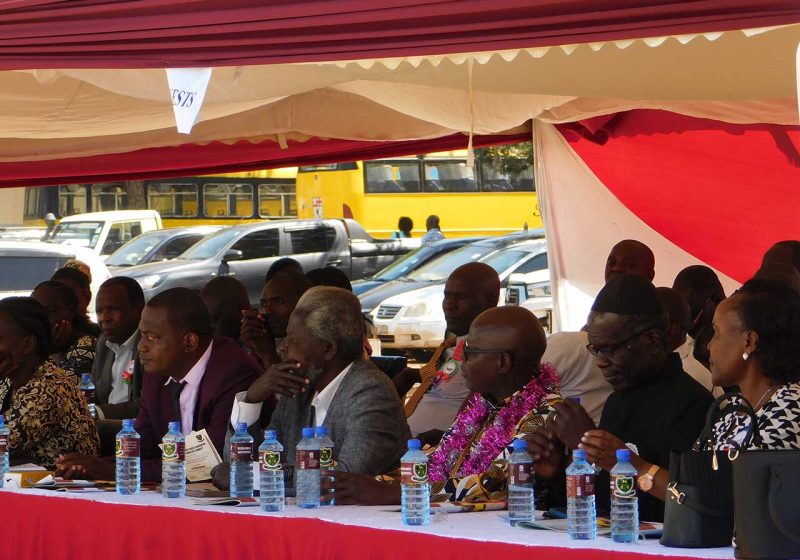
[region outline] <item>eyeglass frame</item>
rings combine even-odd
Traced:
[[[629,351],[631,348],[629,342],[644,333],[656,328],[655,326],[651,325],[647,327],[639,330],[617,343],[605,345],[598,347],[590,343],[585,346],[591,355],[596,356],[601,355],[608,359],[612,356],[624,345],[625,345]]]
[[[465,341],[463,349],[463,361],[466,362],[472,360],[476,354],[498,354],[508,353],[512,359],[514,358],[513,354],[510,350],[504,349],[482,349],[478,348],[474,349],[470,348],[469,344]],[[468,355],[470,354],[474,355],[471,357]]]

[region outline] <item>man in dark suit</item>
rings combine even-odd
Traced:
[[[217,450],[221,455],[234,395],[246,389],[258,376],[260,371],[255,361],[233,340],[225,337],[213,338],[209,313],[198,294],[186,288],[173,288],[159,294],[150,300],[143,311],[139,327],[142,336],[138,345],[139,357],[145,373],[143,382],[141,404],[134,427],[141,436],[142,481],[161,481],[159,442],[167,431],[168,422],[179,420],[184,434],[205,429]],[[110,461],[78,455],[66,455],[57,460],[58,472],[66,476],[85,476],[96,479],[114,479],[114,464]]]

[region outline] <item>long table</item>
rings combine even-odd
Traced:
[[[592,541],[572,541],[562,533],[513,528],[503,518],[504,512],[435,514],[428,527],[404,527],[399,513],[390,507],[332,506],[310,511],[289,506],[283,513],[263,513],[258,507],[193,506],[188,498],[168,500],[153,491],[125,497],[110,493],[75,494],[40,490],[0,490],[0,555],[1,559],[96,560],[174,560],[230,558],[235,559],[291,559],[298,558],[364,560],[400,559],[439,560],[445,558],[493,560],[587,560],[591,559],[652,560],[656,557],[680,559],[733,559],[732,548],[688,550],[662,547],[655,540],[623,545],[602,537]]]

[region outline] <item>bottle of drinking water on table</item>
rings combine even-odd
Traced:
[[[88,409],[91,417],[96,419],[97,415],[95,403],[96,395],[96,388],[91,379],[91,375],[88,373],[84,373],[78,388],[84,397],[88,405]]]
[[[230,496],[252,498],[253,496],[253,475],[252,456],[254,440],[247,431],[248,425],[243,422],[236,423],[236,430],[234,434],[230,439]]]
[[[533,459],[526,451],[526,441],[517,438],[513,443],[513,452],[509,458],[508,473],[508,510],[509,520],[512,526],[519,521],[533,521],[535,512],[534,497],[534,486]]]
[[[169,422],[168,429],[162,440],[162,495],[166,498],[177,498],[184,497],[186,480],[185,467],[185,439],[181,431],[180,422]]]
[[[595,470],[586,460],[586,452],[582,449],[574,449],[573,454],[573,463],[566,469],[567,489],[567,501],[568,533],[570,538],[584,540],[594,539],[596,534],[595,485]]]
[[[260,504],[262,511],[271,512],[283,511],[285,502],[285,492],[283,468],[283,446],[277,441],[277,432],[273,430],[265,430],[263,443],[259,448],[260,498]]]
[[[421,445],[419,439],[410,439],[408,443],[408,452],[401,458],[402,508],[402,520],[405,525],[428,525],[430,521],[430,491],[428,475],[428,457],[421,449]]]
[[[320,470],[335,470],[334,451],[334,443],[328,435],[327,427],[323,426],[319,426],[315,428],[315,438],[319,447],[320,453]],[[321,505],[325,506],[330,505],[334,505],[334,500],[329,500],[327,501],[321,501]]]
[[[637,471],[630,462],[630,449],[620,449],[616,451],[617,465],[610,471],[611,483],[611,536],[613,541],[623,543],[636,542],[638,538],[639,527],[638,514],[637,482]]]
[[[315,431],[313,427],[302,428],[302,438],[296,448],[296,461],[295,465],[296,481],[296,498],[298,507],[305,508],[316,508],[320,506],[320,454],[319,445],[315,438]]]
[[[116,435],[116,490],[118,494],[125,495],[138,494],[140,490],[141,473],[140,460],[140,435],[134,430],[134,419],[123,419],[122,430]]]
[[[8,442],[10,431],[8,427],[5,423],[5,419],[3,415],[0,415],[0,488],[3,487],[5,474],[9,469],[9,459]]]

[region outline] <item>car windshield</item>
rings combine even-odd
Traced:
[[[420,263],[429,259],[431,255],[435,254],[435,250],[429,246],[422,246],[404,255],[374,275],[371,279],[382,281],[391,281],[403,276],[414,270]]]
[[[178,259],[198,260],[202,260],[210,258],[219,253],[222,248],[244,233],[244,231],[236,228],[224,229],[205,238],[198,242],[178,257]]]
[[[519,250],[501,250],[491,254],[481,261],[495,269],[500,276],[501,276],[513,266],[519,263],[531,254],[530,252]]]
[[[495,247],[471,244],[460,248],[454,251],[441,256],[411,272],[406,278],[412,281],[445,281],[453,271],[461,265],[479,260],[489,253],[495,250]]]
[[[133,266],[137,264],[165,239],[171,235],[168,231],[159,231],[155,233],[141,235],[133,239],[121,247],[106,259],[105,264],[113,266]]]
[[[31,291],[40,283],[50,278],[55,270],[60,269],[70,257],[46,256],[2,256],[0,260],[0,267],[5,273],[0,275],[0,292]]]
[[[103,222],[90,221],[84,222],[73,222],[61,223],[57,225],[48,241],[54,243],[91,248],[95,247],[99,239],[103,226]]]

